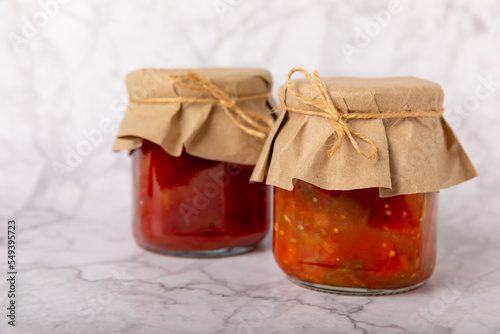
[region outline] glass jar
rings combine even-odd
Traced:
[[[438,193],[423,193],[380,198],[378,188],[343,191],[328,191],[299,180],[292,191],[274,187],[274,224],[273,245],[274,257],[281,268],[293,282],[312,289],[343,294],[366,295],[392,294],[407,291],[421,286],[432,275],[436,258],[436,230]]]
[[[268,227],[266,184],[250,184],[249,179],[254,167],[202,159],[183,152],[181,156],[174,157],[165,152],[161,147],[144,139],[142,147],[133,151],[133,230],[135,238],[139,245],[149,250],[165,254],[186,257],[214,257],[239,254],[252,250],[265,237]]]

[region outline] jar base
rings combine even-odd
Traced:
[[[216,258],[221,257],[232,256],[241,254],[249,252],[255,249],[257,247],[254,245],[252,246],[240,247],[224,248],[212,250],[190,251],[174,251],[160,250],[148,247],[142,245],[138,245],[141,247],[149,251],[160,254],[178,257],[187,258]]]
[[[377,289],[355,288],[332,286],[315,283],[301,281],[290,277],[287,277],[290,281],[300,286],[313,290],[328,293],[341,295],[362,296],[368,296],[389,295],[403,293],[420,287],[425,284],[427,280],[421,282],[412,286],[396,289]]]

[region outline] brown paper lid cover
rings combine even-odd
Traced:
[[[153,103],[134,102],[135,100],[171,98],[211,98],[205,93],[176,86],[167,78],[172,75],[185,75],[189,70],[212,83],[230,96],[236,98],[241,98],[270,93],[272,84],[271,74],[265,69],[231,68],[201,68],[199,69],[141,69],[129,73],[126,79],[127,89],[131,99],[119,130],[113,149],[130,151],[141,147],[143,140],[148,140],[160,146],[172,156],[180,156],[184,148],[188,154],[209,160],[222,161],[247,165],[254,165],[265,141],[245,133],[230,120],[220,105],[211,102]],[[274,103],[270,97],[237,102],[238,107],[245,112],[269,115]]]
[[[337,151],[330,158],[326,153],[338,140],[335,122],[328,118],[283,110],[267,138],[251,179],[256,182],[266,180],[267,184],[290,190],[294,187],[296,180],[302,180],[327,190],[347,190],[377,187],[382,197],[406,194],[432,192],[455,185],[477,176],[475,169],[453,132],[443,117],[417,117],[378,119],[349,119],[345,122],[354,130],[370,139],[377,149],[377,158],[369,159],[357,152],[349,139],[345,138]],[[321,78],[336,109],[342,113],[380,113],[425,111],[438,113],[442,108],[444,93],[438,84],[413,77],[372,78],[368,79],[336,77],[332,78]],[[280,102],[284,107],[315,110],[290,92],[284,84],[280,89]],[[318,91],[305,79],[291,80],[292,88],[299,94],[313,100],[319,100]],[[365,142],[358,140],[360,148],[365,151],[369,150]]]

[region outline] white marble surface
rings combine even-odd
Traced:
[[[0,315],[0,331],[6,333],[374,333],[500,333],[500,173],[499,124],[500,86],[500,5],[497,0],[405,1],[390,16],[390,22],[378,30],[372,15],[388,8],[388,1],[290,1],[244,0],[190,1],[74,0],[48,8],[52,15],[44,17],[42,5],[36,1],[0,0],[0,222],[0,299],[2,311],[6,305],[6,219],[18,221],[18,268],[17,327],[8,326],[3,310]],[[129,70],[144,67],[243,66],[267,66],[276,78],[275,93],[290,67],[302,66],[325,75],[382,76],[411,74],[439,82],[445,88],[448,118],[481,174],[476,180],[442,192],[439,234],[439,253],[436,271],[427,285],[413,292],[394,296],[365,298],[329,295],[303,289],[288,282],[273,261],[269,237],[254,254],[214,260],[187,260],[155,255],[141,250],[135,245],[130,232],[130,162],[128,156],[109,152],[126,102],[124,76]],[[85,133],[98,129],[108,119],[112,129],[95,135],[94,144],[61,175],[52,168],[55,162],[64,164],[70,153],[86,143]],[[372,29],[369,42],[354,44],[357,29]],[[343,54],[341,45],[358,47],[349,61]],[[9,41],[24,34],[26,38],[16,47]],[[487,86],[481,83],[489,78],[498,84]],[[41,27],[32,30],[33,15]]]

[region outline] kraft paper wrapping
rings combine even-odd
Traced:
[[[222,107],[216,103],[205,102],[159,103],[146,103],[130,102],[112,150],[133,150],[141,147],[144,139],[157,144],[172,156],[180,156],[184,148],[188,154],[210,160],[249,165],[255,164],[264,143],[264,139],[257,138],[241,130],[225,113]],[[211,68],[189,70],[214,84],[233,98],[241,98],[269,93],[272,86],[272,78],[269,72],[263,69]],[[149,99],[182,97],[189,98],[210,98],[207,94],[176,86],[168,80],[168,75],[184,75],[189,71],[185,69],[168,70],[160,69],[143,69],[129,73],[126,79],[128,92],[131,99]],[[271,110],[274,105],[272,97],[237,102],[237,106],[245,112],[259,113],[271,117]]]
[[[428,117],[392,119],[350,119],[346,121],[352,128],[370,139],[376,146],[379,155],[374,159],[369,159],[358,153],[349,140],[344,139],[339,149],[330,158],[327,153],[337,139],[334,122],[328,118],[282,110],[268,137],[251,178],[251,182],[260,182],[266,179],[266,183],[291,191],[298,179],[328,190],[348,190],[378,187],[380,196],[387,197],[403,194],[434,192],[460,183],[477,176],[477,172],[446,121],[441,117]],[[339,78],[321,78],[337,109],[343,113],[386,113],[404,111],[438,111],[442,109],[444,94],[439,84],[412,77],[400,77],[377,79]],[[299,100],[283,85],[280,89],[280,101],[282,105],[293,108],[314,109]],[[309,81],[302,79],[292,80],[292,87],[301,95],[314,100],[319,96]],[[370,151],[365,142],[358,141],[362,150]]]

